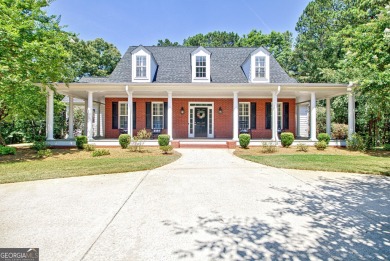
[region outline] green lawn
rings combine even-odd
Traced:
[[[366,155],[338,155],[316,154],[307,154],[303,153],[290,155],[286,154],[270,155],[251,155],[242,153],[244,154],[237,155],[244,159],[270,166],[281,168],[311,170],[346,172],[380,174],[390,176],[390,157],[381,157]]]
[[[119,173],[146,170],[153,169],[167,164],[174,161],[180,157],[180,154],[176,153],[169,155],[164,155],[156,148],[148,148],[144,153],[131,152],[128,150],[124,150],[117,148],[110,148],[111,155],[99,157],[92,157],[91,152],[79,151],[74,149],[70,150],[54,150],[53,156],[45,159],[38,159],[32,154],[31,150],[18,150],[17,156],[0,157],[0,183],[7,183],[47,179],[80,176],[103,174]]]

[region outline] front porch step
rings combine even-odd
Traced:
[[[201,144],[197,144],[185,143],[186,144],[180,143],[180,147],[178,148],[200,148],[205,149],[210,148],[208,149],[224,148],[228,148],[227,144],[209,144],[205,143]]]

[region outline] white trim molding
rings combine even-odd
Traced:
[[[210,83],[211,76],[210,75],[210,69],[211,65],[210,64],[211,60],[210,55],[211,57],[211,53],[203,47],[200,47],[191,53],[191,58],[192,78],[192,82],[195,83]],[[204,67],[202,66],[197,66],[197,57],[199,58],[204,57],[205,59],[206,60],[201,62],[205,62],[205,77],[197,77],[197,75],[196,71],[197,67]]]

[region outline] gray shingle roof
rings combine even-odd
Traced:
[[[165,47],[149,46],[144,48],[150,51],[158,64],[157,72],[153,82],[162,83],[192,83],[191,64],[191,53],[199,47]],[[211,83],[248,83],[248,80],[243,71],[241,66],[252,52],[259,48],[244,48],[240,47],[234,48],[223,48],[205,47],[211,54],[211,66],[210,71],[211,79]],[[98,77],[83,77],[80,82],[98,83],[111,82],[119,83],[132,81],[132,57],[131,52],[137,48],[137,46],[131,46],[126,52],[110,76],[106,78]],[[294,83],[297,81],[288,75],[271,55],[270,62],[270,83]]]

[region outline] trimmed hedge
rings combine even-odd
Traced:
[[[325,150],[327,147],[327,145],[325,141],[320,141],[315,143],[315,148],[316,146],[317,150]]]
[[[94,151],[96,149],[95,145],[89,144],[84,144],[83,147],[84,150],[89,151]]]
[[[52,151],[49,149],[45,149],[37,151],[37,157],[40,158],[48,157],[52,156]]]
[[[170,137],[169,135],[165,134],[162,134],[158,135],[158,143],[160,147],[164,146],[168,146],[169,145]]]
[[[92,156],[95,157],[104,156],[106,155],[110,155],[110,151],[107,149],[96,149],[96,150],[92,152]]]
[[[34,141],[31,147],[33,149],[37,151],[44,150],[48,149],[47,148],[46,142],[44,141]]]
[[[169,154],[167,153],[173,150],[173,147],[170,145],[166,145],[168,146],[160,146],[160,151],[161,149],[164,153],[165,154]]]
[[[76,145],[78,149],[82,149],[84,148],[84,144],[88,144],[88,141],[87,136],[81,135],[82,136],[77,136],[76,139]]]
[[[244,148],[248,148],[248,147],[250,143],[251,138],[249,134],[240,134],[239,137],[239,141],[240,147]]]
[[[317,139],[318,137],[318,141],[324,141],[328,144],[326,145],[329,145],[330,137],[330,135],[326,133],[319,133]]]
[[[122,148],[123,149],[129,148],[128,147],[131,141],[131,138],[129,134],[121,134],[119,137],[119,142]]]
[[[13,147],[3,146],[0,145],[0,155],[15,155],[16,153],[16,148]]]
[[[294,134],[290,132],[285,132],[281,133],[281,143],[283,147],[289,147],[294,141]]]

